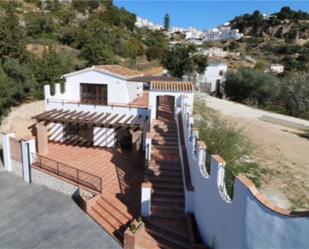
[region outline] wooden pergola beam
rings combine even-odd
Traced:
[[[54,110],[47,111],[38,115],[34,117],[39,121],[51,122],[68,124],[69,123],[74,123],[80,125],[90,125],[100,127],[110,128],[112,127],[117,128],[121,128],[136,129],[140,127],[143,122],[142,118],[138,117],[134,117],[134,115],[127,116],[125,113],[121,115],[117,113],[116,114],[106,113],[99,113],[87,111],[88,112],[81,111],[77,112],[76,110],[72,111],[68,110],[62,110],[52,109]]]
[[[43,117],[51,113],[53,113],[57,111],[57,109],[54,109],[47,111],[37,115],[36,115],[31,118],[40,119],[42,117]]]

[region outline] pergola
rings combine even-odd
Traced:
[[[38,151],[40,155],[46,155],[48,151],[48,135],[47,128],[46,124],[51,123],[74,124],[82,126],[96,127],[103,128],[112,128],[115,130],[130,130],[132,138],[133,151],[138,152],[140,149],[142,141],[142,136],[145,126],[148,117],[145,118],[141,116],[115,113],[114,114],[107,112],[99,112],[81,111],[73,110],[53,109],[42,113],[33,117],[38,121],[36,125],[36,131],[38,143]]]
[[[98,113],[96,112],[74,111],[59,109],[55,109],[47,111],[33,117],[39,122],[45,121],[43,122],[65,123],[63,124],[71,123],[98,127],[107,128],[117,128],[121,127],[130,129],[135,130],[142,128],[145,121],[141,116],[137,116],[124,114],[101,113],[103,112]]]

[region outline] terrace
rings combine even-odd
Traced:
[[[50,142],[48,145],[48,153],[44,156],[38,156],[33,166],[47,173],[58,177],[73,184],[98,193],[109,193],[114,195],[127,206],[135,210],[139,209],[140,197],[140,187],[143,180],[144,164],[143,157],[143,153],[135,154],[128,150],[110,148],[88,147],[79,146]]]

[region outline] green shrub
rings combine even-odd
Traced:
[[[243,133],[242,129],[239,129],[227,121],[219,117],[218,113],[206,107],[201,103],[196,103],[194,111],[199,117],[196,122],[199,132],[199,138],[204,141],[210,154],[219,154],[226,162],[226,166],[233,175],[236,176],[240,174],[244,174],[255,183],[257,187],[261,186],[261,178],[264,173],[266,173],[265,169],[261,168],[256,162],[246,159],[252,152],[254,148],[253,144],[249,140]]]

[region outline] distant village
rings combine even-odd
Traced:
[[[238,40],[244,36],[240,33],[238,29],[232,29],[229,22],[227,22],[215,28],[204,31],[199,30],[191,27],[187,29],[182,28],[178,27],[172,27],[167,31],[169,35],[173,35],[175,33],[180,33],[185,35],[185,40],[196,45],[200,45],[204,42],[209,41],[234,40]],[[147,28],[151,30],[162,30],[163,26],[154,23],[146,19],[140,18],[142,17],[137,17],[135,25],[139,28]]]
[[[225,22],[225,23],[214,28],[203,31],[192,27],[187,29],[178,27],[170,27],[166,32],[170,39],[169,44],[171,46],[184,43],[192,44],[198,47],[198,53],[209,57],[209,61],[208,65],[203,74],[196,73],[194,76],[195,84],[200,91],[207,92],[213,96],[222,97],[223,85],[228,68],[228,64],[222,59],[229,57],[229,56],[237,58],[240,56],[240,52],[234,52],[223,50],[223,48],[217,47],[207,47],[201,46],[206,42],[229,41],[236,41],[244,37],[244,34],[239,32],[239,30],[231,28],[230,22]],[[139,28],[146,28],[154,31],[157,30],[164,30],[164,26],[155,23],[146,19],[137,16],[135,25]],[[267,68],[263,71],[275,74],[280,74],[284,72],[284,66],[280,64],[269,64]],[[245,60],[256,64],[256,60],[250,56],[245,56]],[[270,18],[270,15],[263,14],[263,18],[266,19]],[[189,81],[191,76],[187,77]]]

